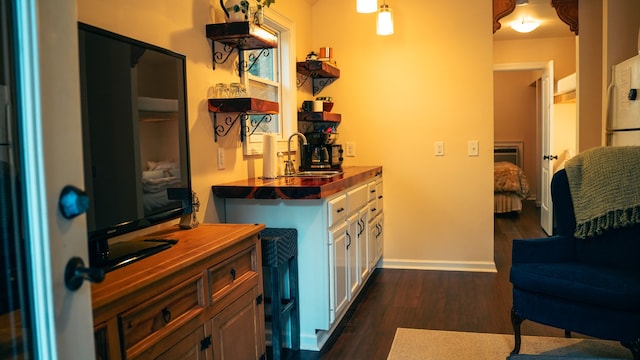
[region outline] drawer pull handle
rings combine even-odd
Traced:
[[[167,307],[166,307],[162,309],[162,317],[165,324],[169,323],[171,320],[171,312],[169,311]]]
[[[339,213],[344,211],[346,209],[342,208],[339,208],[339,210],[338,208],[336,212]]]
[[[232,276],[232,281],[235,281],[236,279],[236,270],[233,268],[231,268],[230,272],[231,278]]]

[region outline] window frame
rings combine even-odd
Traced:
[[[274,48],[274,56],[278,56],[280,83],[280,88],[278,100],[279,104],[279,109],[280,130],[277,136],[277,151],[286,153],[288,136],[295,128],[295,123],[297,120],[297,97],[295,47],[295,23],[286,17],[274,10],[270,9],[265,9],[264,19],[265,26],[277,32],[279,40],[277,48]],[[258,133],[246,137],[243,143],[243,153],[245,156],[250,155],[263,155],[262,133]],[[247,87],[249,79],[248,73],[240,74],[242,83]],[[246,58],[245,54],[242,55]]]

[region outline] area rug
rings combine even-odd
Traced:
[[[387,359],[392,360],[484,360],[503,360],[508,358],[514,343],[513,335],[430,330],[419,329],[397,328],[390,352]],[[532,336],[523,336],[520,354],[524,356],[514,356],[509,360],[515,360],[519,358],[532,360],[553,359],[563,360],[576,359],[632,359],[631,352],[617,342],[585,339]]]

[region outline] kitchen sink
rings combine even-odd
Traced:
[[[312,178],[331,178],[335,176],[343,174],[343,172],[338,170],[319,170],[315,171],[301,171],[291,175],[287,175],[284,177],[291,177]]]

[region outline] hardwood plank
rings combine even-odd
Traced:
[[[376,270],[367,286],[345,316],[340,333],[336,333],[321,352],[303,351],[285,351],[283,359],[299,360],[332,359],[386,359],[397,327],[443,330],[513,334],[510,318],[512,288],[508,278],[511,261],[511,241],[515,238],[546,237],[540,226],[539,210],[532,201],[526,201],[521,213],[496,215],[494,220],[495,230],[494,238],[497,273],[484,273],[383,269]],[[563,336],[562,330],[525,321],[522,326],[523,335]]]

